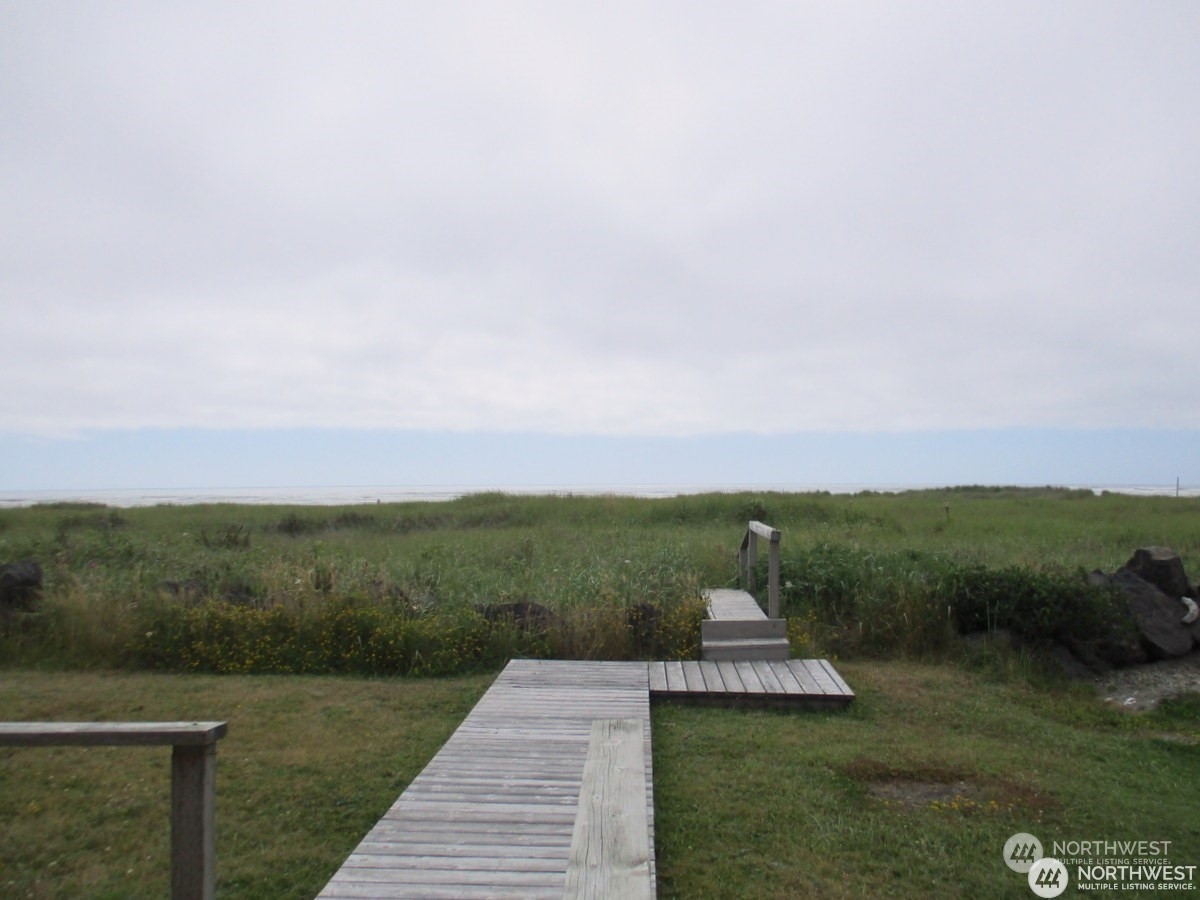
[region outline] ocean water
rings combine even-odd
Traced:
[[[347,486],[233,487],[0,491],[0,508],[24,507],[39,504],[79,502],[98,503],[113,507],[131,507],[222,503],[288,505],[346,505],[403,502],[438,502],[487,491],[529,495],[615,495],[655,498],[714,492],[804,492],[825,491],[838,494],[852,494],[864,491],[896,492],[949,486],[926,484],[747,484],[503,485]],[[1069,485],[1065,487],[1148,496],[1200,497],[1200,486],[1172,485]]]

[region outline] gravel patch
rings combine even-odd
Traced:
[[[1133,710],[1145,710],[1153,708],[1164,699],[1188,692],[1200,693],[1200,653],[1194,652],[1186,656],[1143,665],[1114,670],[1095,679],[1098,692],[1107,702]]]

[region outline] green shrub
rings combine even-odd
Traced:
[[[874,552],[839,544],[821,544],[784,554],[781,563],[781,614],[807,621],[805,640],[825,645],[830,652],[884,656],[899,653],[926,655],[946,650],[957,635],[1005,629],[1024,643],[1035,645],[1058,641],[1083,650],[1127,638],[1130,624],[1122,602],[1109,591],[1089,585],[1083,571],[1038,570],[1024,566],[988,567],[915,551]],[[766,585],[765,563],[760,561],[758,583]]]

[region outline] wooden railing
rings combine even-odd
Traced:
[[[215,893],[215,777],[216,742],[227,734],[227,724],[223,722],[150,722],[128,723],[0,722],[0,746],[172,746],[171,853],[171,900],[213,900]]]
[[[757,521],[750,521],[739,550],[739,573],[746,591],[753,593],[756,586],[756,577],[755,572],[758,555],[757,541],[760,536],[769,540],[768,571],[768,618],[779,619],[779,582],[780,560],[779,546],[781,533],[776,529]]]

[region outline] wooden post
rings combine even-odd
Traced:
[[[756,587],[757,541],[757,534],[752,530],[748,530],[747,535],[748,546],[747,549],[746,572],[746,590],[752,594]]]
[[[171,900],[214,900],[216,879],[215,852],[215,793],[216,747],[214,743],[197,746],[174,745],[172,756],[171,851]]]
[[[773,531],[770,539],[769,550],[769,587],[768,616],[772,619],[779,619],[780,593],[779,577],[780,573],[780,535],[779,531]]]

